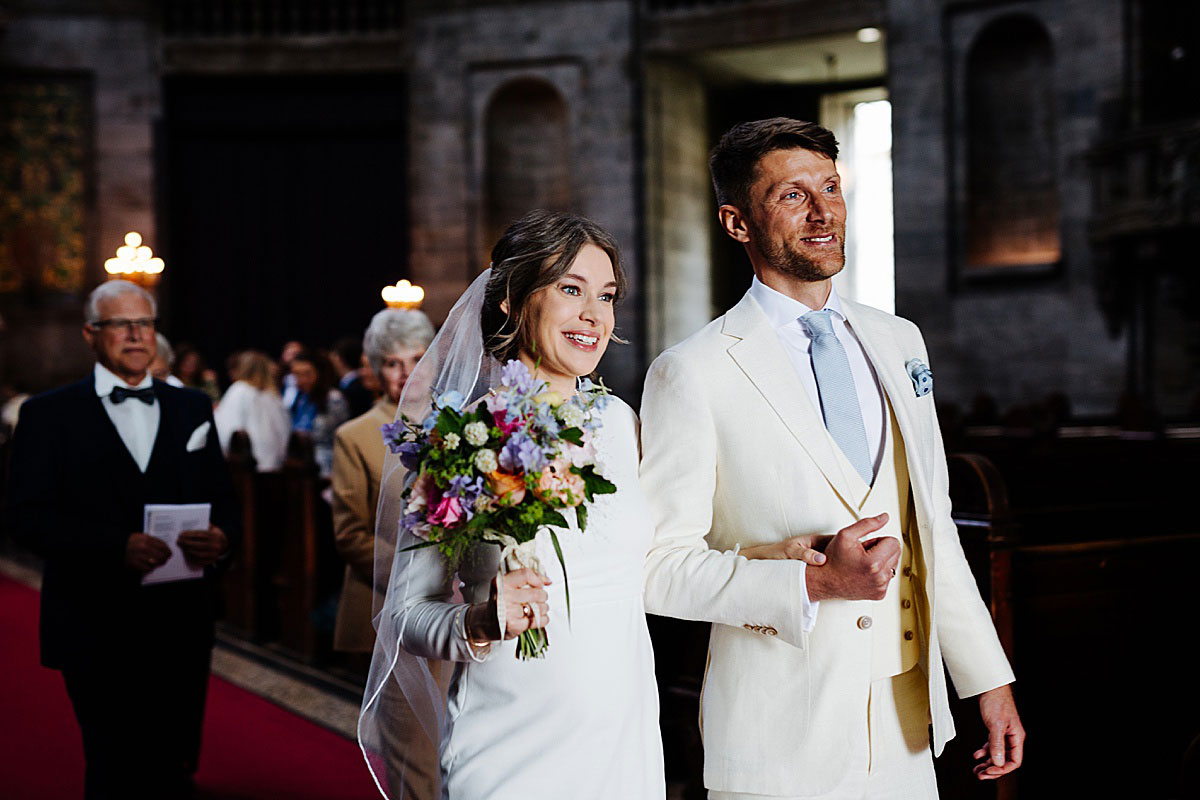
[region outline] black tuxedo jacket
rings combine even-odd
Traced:
[[[142,586],[141,575],[124,564],[127,537],[143,528],[143,505],[150,503],[212,503],[211,521],[225,532],[234,553],[239,533],[230,477],[218,443],[209,397],[196,390],[177,388],[156,380],[152,385],[162,413],[147,472],[141,473],[96,394],[93,375],[82,381],[32,398],[23,405],[12,442],[7,513],[13,536],[45,559],[40,622],[42,664],[55,668],[87,665],[113,647],[165,657],[183,651],[207,654],[212,645],[217,569],[207,568],[203,579]],[[211,425],[203,448],[187,452],[188,437],[205,421]]]

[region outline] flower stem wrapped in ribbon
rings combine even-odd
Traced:
[[[500,387],[493,387],[484,401],[464,410],[465,399],[455,391],[437,398],[429,415],[420,425],[405,417],[381,428],[384,440],[410,473],[402,497],[404,512],[399,527],[425,540],[414,547],[437,546],[453,568],[476,546],[486,543],[502,547],[501,573],[525,567],[541,572],[533,543],[539,531],[546,528],[566,578],[567,571],[557,530],[569,528],[562,510],[574,507],[579,531],[587,529],[587,506],[597,495],[615,492],[616,487],[599,472],[592,440],[609,397],[606,389],[587,382],[579,393],[566,400],[533,378],[525,364],[515,360],[504,365]],[[518,658],[542,658],[550,644],[544,629],[531,629],[518,636]],[[565,581],[568,614],[570,609],[569,581]],[[500,632],[504,636],[504,616],[500,614]]]

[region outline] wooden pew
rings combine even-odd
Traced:
[[[238,431],[232,434],[227,458],[236,498],[241,508],[242,539],[240,545],[223,577],[224,610],[223,621],[241,635],[254,640],[259,633],[257,571],[259,543],[257,518],[258,510],[257,468],[246,432]]]
[[[259,473],[268,487],[276,480],[278,488],[260,490],[272,497],[269,513],[259,513],[259,529],[265,533],[270,528],[269,541],[275,556],[270,583],[277,627],[274,632],[279,645],[309,662],[326,662],[332,652],[333,612],[344,566],[333,544],[333,515],[322,494],[329,488],[329,479],[321,477],[313,457],[312,444],[307,438],[293,435],[281,470],[273,480],[270,473]]]
[[[340,585],[342,564],[333,548],[331,510],[321,495],[329,481],[319,476],[308,439],[293,435],[281,471],[258,472],[245,434],[238,432],[231,439],[229,462],[236,494],[240,503],[244,541],[225,578],[224,592],[225,610],[223,623],[227,631],[254,642],[269,645],[307,662],[321,662],[329,654],[331,631],[320,625],[323,609]]]
[[[996,784],[973,786],[962,778],[971,752],[984,741],[973,700],[959,703],[953,708],[960,733],[937,765],[945,796],[972,798],[1021,796],[1170,797],[1183,770],[1184,752],[1200,731],[1200,698],[1187,634],[1200,607],[1194,588],[1200,556],[1200,524],[1187,502],[1200,459],[1200,441],[1105,437],[1061,439],[1006,437],[969,443],[996,458],[951,456],[951,490],[963,545],[1015,666],[1018,705],[1031,738],[1025,766],[1014,777]]]

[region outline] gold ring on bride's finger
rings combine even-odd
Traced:
[[[533,612],[529,604],[525,603],[527,604],[522,604],[522,615],[527,618],[531,617]]]
[[[890,569],[890,574],[893,579],[896,575],[896,571],[894,567]]]

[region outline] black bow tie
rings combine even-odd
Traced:
[[[135,398],[148,405],[152,405],[154,401],[154,392],[152,387],[148,387],[140,389],[130,389],[116,385],[113,389],[110,396],[113,404],[119,404],[123,402],[128,398]]]

